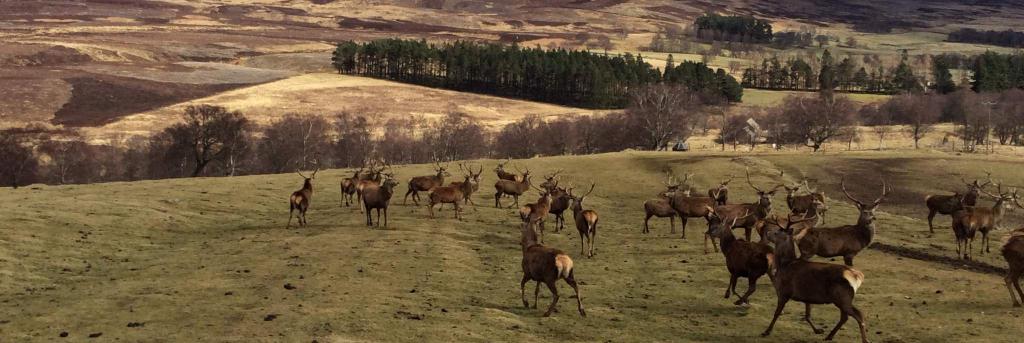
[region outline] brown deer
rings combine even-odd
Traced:
[[[961,177],[961,181],[968,187],[965,193],[956,192],[951,195],[927,195],[924,199],[929,212],[928,216],[929,232],[934,234],[933,218],[938,214],[951,215],[955,212],[961,210],[966,206],[976,206],[979,191],[981,190],[992,182],[990,172],[986,172],[990,178],[984,183],[980,185],[978,180],[969,183]]]
[[[342,196],[342,206],[347,207],[351,205],[352,199],[356,192],[356,185],[360,182],[360,177],[365,169],[365,166],[355,171],[353,176],[348,178],[343,178],[340,183],[340,187]]]
[[[581,196],[576,196],[572,194],[572,188],[569,188],[567,192],[572,201],[572,209],[574,216],[574,221],[581,238],[581,256],[586,250],[587,245],[589,244],[589,249],[588,258],[592,258],[594,254],[597,226],[599,218],[596,211],[583,209],[583,204],[587,196],[591,194],[597,184],[592,184],[590,190]]]
[[[667,175],[667,180],[662,182],[667,189],[658,194],[657,198],[648,200],[644,202],[645,217],[643,229],[642,233],[646,234],[650,232],[649,227],[649,219],[652,217],[664,218],[666,217],[670,218],[671,234],[675,234],[674,222],[677,215],[678,215],[671,205],[671,198],[678,192],[680,192],[680,184],[675,182],[674,177]],[[687,190],[687,196],[689,195]]]
[[[540,238],[540,242],[543,243],[544,231],[544,223],[547,215],[548,215],[552,202],[552,198],[549,191],[532,187],[540,192],[540,197],[536,203],[523,205],[519,210],[520,217],[523,222],[528,224],[535,225],[539,228]]]
[[[521,282],[521,292],[524,308],[530,308],[525,292],[525,286],[528,281],[536,281],[535,292],[535,299],[533,308],[537,308],[539,296],[539,287],[542,282],[548,287],[552,295],[552,301],[544,316],[548,318],[555,309],[559,298],[556,282],[561,279],[574,289],[578,305],[578,310],[581,316],[586,316],[578,286],[574,278],[574,268],[572,259],[562,251],[554,248],[547,247],[537,242],[536,233],[530,223],[523,223],[522,228],[521,244],[523,251],[522,263],[523,275]]]
[[[971,206],[964,204],[964,208],[953,213],[952,227],[958,243],[958,256],[961,252],[961,243],[966,248],[964,254],[960,257],[970,260],[973,241],[976,232],[982,232],[982,246],[980,252],[983,255],[991,250],[988,236],[990,232],[999,228],[1006,209],[1010,207],[1012,203],[1017,203],[1018,196],[1016,190],[1004,192],[1000,184],[992,182],[997,186],[997,194],[989,193],[983,190],[980,191],[996,201],[991,208]]]
[[[770,336],[775,324],[789,300],[794,300],[805,303],[805,320],[817,335],[825,332],[816,327],[811,318],[811,305],[816,304],[833,304],[840,310],[841,316],[839,321],[825,339],[830,341],[851,315],[858,323],[862,342],[867,343],[864,315],[853,303],[857,291],[864,281],[864,274],[851,267],[841,265],[806,261],[796,258],[792,228],[787,225],[785,229],[771,232],[767,239],[775,245],[774,255],[768,255],[771,268],[772,282],[778,297],[777,305],[771,322],[762,336]]]
[[[468,176],[471,187],[468,188],[469,192],[464,192],[464,204],[471,204],[476,206],[471,197],[475,193],[479,190],[479,186],[481,179],[481,175],[483,171],[483,165],[479,166],[479,171],[475,172],[472,170],[472,166],[465,166],[461,163],[459,163],[460,170]],[[465,181],[459,181],[455,182],[451,182],[448,186],[453,186],[460,187]]]
[[[714,212],[722,218],[726,222],[735,222],[734,228],[740,227],[744,229],[745,233],[745,239],[751,242],[752,231],[757,225],[771,214],[772,210],[772,199],[776,191],[782,186],[777,186],[768,191],[763,190],[754,185],[750,179],[748,170],[746,173],[746,179],[751,188],[755,190],[758,196],[758,201],[753,203],[719,205],[714,208]],[[739,217],[743,215],[743,219],[738,221],[732,220]]]
[[[787,193],[786,201],[788,206],[793,214],[804,214],[810,216],[809,212],[812,206],[816,206],[816,212],[822,224],[824,224],[824,216],[828,209],[825,198],[825,192],[819,192],[815,189],[810,187],[808,182],[805,178],[803,181],[792,186],[793,187],[782,185]],[[799,195],[797,194],[802,187],[807,191],[807,194]]]
[[[728,198],[728,191],[729,193],[728,184],[735,178],[730,174],[728,179],[719,183],[720,184],[716,187],[708,190],[708,196],[716,200],[716,205],[723,205],[727,204]]]
[[[1021,307],[1021,301],[1024,301],[1024,291],[1021,290],[1020,281],[1021,277],[1024,276],[1024,227],[1011,232],[1007,237],[1007,239],[1002,249],[1002,254],[1008,265],[1008,271],[1005,280],[1006,287],[1010,293],[1012,302],[1014,307]]]
[[[511,195],[514,199],[514,203],[508,208],[513,208],[519,206],[518,200],[519,196],[523,195],[531,187],[529,169],[527,169],[522,176],[522,181],[514,181],[501,179],[501,180],[496,181],[495,186],[496,192],[494,197],[495,201],[495,207],[500,209],[500,198],[504,195]]]
[[[505,169],[506,164],[511,164],[511,158],[509,158],[503,162],[498,162],[497,166],[494,171],[495,171],[497,176],[499,180],[517,181],[517,175],[512,173],[507,172]]]
[[[317,167],[309,177],[305,176],[300,170],[296,172],[305,180],[302,188],[292,193],[289,199],[289,206],[290,206],[288,223],[286,225],[286,229],[290,228],[290,224],[295,210],[299,210],[298,223],[300,227],[307,225],[306,214],[309,208],[313,191],[312,181],[319,169]]]
[[[816,227],[822,223],[819,213],[817,209],[821,202],[814,201],[810,210],[801,214],[787,214],[785,219],[780,219],[777,215],[773,214],[768,218],[759,222],[756,230],[761,238],[759,242],[766,242],[766,238],[771,232],[779,230],[787,226],[791,222],[796,221],[792,226],[793,231],[798,237],[803,237],[805,230]]]
[[[715,199],[710,197],[690,196],[688,192],[677,192],[670,198],[670,205],[680,217],[681,221],[682,238],[686,240],[686,226],[688,218],[703,218],[707,219],[710,212],[707,208],[715,206]],[[706,234],[704,236],[704,253],[708,254],[708,240],[710,239],[716,253],[718,251],[717,243]],[[684,179],[683,186],[684,190],[689,188],[685,181],[693,174],[688,174]]]
[[[430,218],[434,218],[434,213],[433,209],[436,204],[450,203],[454,205],[455,216],[457,220],[462,220],[461,215],[462,210],[459,202],[464,202],[468,194],[473,192],[474,183],[472,181],[473,175],[464,175],[464,181],[459,183],[447,186],[437,187],[433,189],[429,196],[429,206]]]
[[[360,179],[356,186],[356,194],[357,202],[363,202],[363,194],[364,189],[370,186],[379,186],[381,183],[382,175],[387,167],[386,163],[382,161],[379,162],[375,161],[370,163],[369,171],[362,175],[360,175]],[[361,205],[359,208],[362,213],[363,207]]]
[[[858,200],[848,193],[845,186],[845,178],[841,178],[841,187],[846,197],[855,204],[859,212],[859,216],[856,224],[830,228],[810,228],[803,231],[802,236],[798,235],[793,238],[798,241],[801,254],[800,259],[807,260],[814,256],[831,257],[842,256],[847,266],[853,266],[853,258],[861,251],[866,248],[872,243],[876,229],[874,222],[876,218],[875,211],[888,194],[889,188],[883,179],[881,195],[871,203],[867,204]]]
[[[765,244],[751,242],[735,238],[732,231],[731,227],[736,225],[737,221],[752,214],[748,213],[741,217],[735,217],[730,225],[723,221],[722,217],[716,214],[713,209],[709,209],[708,226],[707,234],[720,240],[721,250],[726,260],[726,265],[730,275],[730,281],[725,294],[726,300],[735,292],[739,297],[735,305],[749,304],[749,298],[756,290],[756,284],[758,279],[769,272],[768,255],[773,254],[773,249]],[[748,290],[741,297],[735,288],[739,277],[744,277],[748,279]]]
[[[407,204],[407,200],[411,194],[415,204],[418,207],[419,196],[418,192],[425,192],[430,191],[436,187],[444,186],[445,177],[452,175],[447,170],[447,166],[441,166],[439,162],[435,158],[435,167],[436,175],[420,176],[414,177],[408,181],[408,189],[403,200],[403,205]]]
[[[367,222],[367,226],[374,226],[370,211],[376,209],[377,218],[376,227],[380,227],[381,213],[383,209],[384,219],[383,227],[388,227],[387,221],[389,202],[394,193],[394,188],[399,184],[392,173],[386,173],[380,185],[375,184],[367,185],[362,192],[362,200],[364,204]]]

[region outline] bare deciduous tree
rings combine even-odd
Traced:
[[[247,136],[248,120],[238,112],[230,112],[224,107],[208,105],[200,105],[196,106],[187,106],[183,116],[184,122],[173,125],[164,131],[172,141],[172,147],[188,149],[192,161],[191,165],[193,169],[191,173],[193,177],[201,175],[210,162],[223,159],[229,151]]]
[[[294,114],[289,114],[267,127],[264,131],[264,137],[260,140],[259,149],[264,165],[263,169],[268,172],[275,173],[290,172],[296,169],[311,170],[318,166],[320,156],[324,155],[328,148],[330,143],[328,128],[329,124],[323,117],[314,115],[304,116]]]
[[[829,97],[808,98],[799,96],[789,96],[784,100],[782,112],[791,140],[801,142],[815,151],[819,150],[824,143],[838,135],[843,127],[851,125],[855,115],[855,105],[848,97],[837,95]]]
[[[683,86],[658,84],[644,87],[634,92],[631,106],[627,109],[626,114],[644,146],[652,150],[660,150],[666,147],[668,142],[673,139],[687,140],[691,133],[691,124],[699,112],[700,106],[699,98],[692,92]]]
[[[14,188],[31,183],[35,178],[38,167],[38,161],[33,152],[32,143],[28,141],[25,137],[14,130],[5,130],[0,132],[0,179],[3,184]]]

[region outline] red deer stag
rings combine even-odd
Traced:
[[[587,196],[591,194],[597,184],[592,184],[590,190],[586,193],[580,196],[576,196],[572,194],[572,188],[569,188],[567,192],[572,201],[572,208],[575,224],[581,238],[581,256],[585,253],[587,245],[589,244],[589,249],[588,258],[593,258],[595,247],[597,226],[599,218],[596,211],[583,209],[583,204]]]
[[[815,210],[822,224],[824,224],[824,216],[828,209],[825,198],[825,193],[817,191],[809,186],[808,182],[805,178],[801,183],[798,183],[791,187],[783,185],[787,193],[787,205],[793,214],[803,214],[808,216],[812,206],[816,206]],[[797,195],[797,194],[802,187],[807,191],[807,194]]]
[[[549,191],[532,187],[540,193],[540,197],[536,203],[523,205],[519,210],[520,217],[523,222],[531,225],[535,224],[539,228],[540,238],[540,242],[543,243],[544,231],[544,225],[545,219],[550,209],[552,201],[551,195]]]
[[[680,190],[680,184],[675,182],[674,177],[667,173],[666,181],[662,181],[666,188],[664,192],[659,193],[657,198],[648,200],[644,202],[645,217],[643,229],[642,233],[646,234],[650,232],[649,227],[649,219],[652,217],[664,218],[666,217],[670,218],[671,234],[675,234],[674,222],[677,215],[678,215],[671,205],[671,198],[678,192],[684,192]]]
[[[469,176],[469,181],[471,185],[468,193],[464,193],[464,204],[469,204],[476,206],[471,197],[475,193],[479,190],[479,186],[481,179],[481,175],[483,171],[483,166],[479,166],[479,171],[475,172],[472,170],[472,166],[465,166],[461,163],[459,163],[460,170],[464,173]],[[459,187],[466,181],[457,181],[449,183],[449,186],[454,186]]]
[[[569,209],[571,201],[565,189],[558,186],[559,181],[558,176],[562,171],[561,169],[545,177],[545,182],[541,184],[541,188],[546,190],[551,194],[552,202],[549,211],[549,213],[554,215],[556,220],[555,227],[556,232],[560,232],[565,223],[564,212]]]
[[[999,228],[1006,209],[1010,207],[1012,203],[1017,203],[1018,196],[1016,189],[1004,193],[1001,184],[991,183],[997,186],[997,194],[989,193],[983,190],[980,191],[996,201],[991,208],[971,206],[966,206],[952,214],[952,226],[958,244],[957,251],[961,258],[971,260],[973,241],[976,232],[982,232],[982,246],[980,251],[982,255],[991,251],[988,236],[990,232]],[[960,250],[962,245],[964,249]]]
[[[394,193],[394,188],[399,184],[392,173],[386,173],[380,185],[374,184],[368,185],[363,189],[362,200],[364,204],[367,222],[367,226],[374,226],[370,211],[376,209],[377,218],[376,227],[381,227],[381,211],[383,211],[384,217],[383,227],[387,227],[389,202]]]
[[[752,214],[748,213],[741,217],[733,218],[731,226],[711,209],[709,209],[708,228],[707,234],[720,240],[721,250],[726,260],[726,265],[730,275],[730,281],[725,294],[726,300],[735,292],[739,297],[735,305],[749,304],[749,298],[756,290],[757,279],[769,272],[768,255],[773,254],[773,249],[765,244],[751,242],[735,238],[730,227],[735,226],[737,221]],[[748,290],[741,297],[735,288],[739,277],[744,277],[748,279]]]
[[[864,281],[864,274],[851,267],[841,265],[806,261],[796,258],[791,226],[769,234],[768,240],[775,245],[774,253],[770,258],[772,281],[778,297],[777,305],[771,322],[762,336],[766,337],[770,335],[785,306],[791,299],[805,303],[805,320],[817,335],[825,332],[816,327],[811,318],[811,305],[816,304],[833,304],[840,310],[841,316],[838,323],[825,339],[830,341],[851,315],[858,323],[862,342],[867,343],[864,314],[853,303],[857,291]]]
[[[756,230],[761,238],[760,242],[766,242],[766,238],[770,233],[781,229],[789,225],[789,222],[796,221],[792,226],[793,231],[798,237],[803,237],[805,230],[816,227],[821,223],[820,217],[817,208],[821,205],[819,201],[814,201],[809,211],[799,215],[791,213],[786,215],[786,219],[780,219],[777,215],[773,214],[769,217],[759,223]]]
[[[957,211],[962,210],[965,206],[976,206],[979,191],[991,183],[991,173],[986,171],[989,180],[980,185],[978,180],[969,183],[961,177],[961,181],[967,186],[966,192],[962,194],[957,192],[951,195],[927,195],[924,199],[929,212],[928,217],[929,230],[931,234],[934,234],[933,218],[938,214],[951,215]]]
[[[503,162],[498,162],[498,163],[495,169],[496,174],[499,180],[503,180],[516,181],[518,180],[516,174],[510,173],[505,170],[505,166],[512,163],[511,159],[509,158]]]
[[[728,185],[734,178],[731,174],[728,179],[719,183],[720,184],[716,187],[708,190],[708,196],[716,200],[716,205],[723,205],[727,204],[729,190]]]
[[[841,181],[841,187],[846,197],[856,204],[859,214],[857,224],[830,228],[810,228],[803,231],[803,236],[798,235],[793,238],[798,241],[801,254],[800,259],[807,260],[816,255],[824,258],[842,256],[847,266],[853,266],[853,259],[861,251],[869,246],[873,241],[876,229],[874,222],[876,218],[875,211],[888,194],[889,188],[883,179],[881,195],[871,203],[867,204],[858,200],[848,193],[845,186],[845,177]]]
[[[768,191],[763,190],[754,185],[751,180],[749,175],[749,171],[746,171],[746,179],[751,188],[755,190],[758,196],[757,202],[752,203],[720,205],[714,208],[714,212],[721,217],[724,222],[736,222],[734,228],[740,227],[744,229],[745,233],[745,239],[751,242],[752,231],[758,224],[770,215],[772,211],[772,198],[777,190],[782,186],[777,186]],[[738,221],[732,220],[739,217],[743,215],[743,219]]]
[[[514,181],[501,179],[501,180],[496,181],[495,186],[496,192],[494,197],[495,201],[495,207],[500,209],[500,198],[504,195],[511,195],[514,199],[514,203],[508,208],[513,208],[519,206],[518,200],[519,196],[523,195],[531,187],[530,178],[531,178],[529,168],[523,174],[522,181]]]
[[[411,194],[415,204],[414,205],[419,206],[418,202],[420,198],[418,192],[427,192],[437,187],[444,186],[445,177],[452,175],[447,170],[447,166],[441,166],[435,158],[435,175],[421,176],[414,177],[408,181],[408,189],[403,200],[403,205],[407,204],[407,200]]]
[[[536,233],[530,223],[523,223],[522,228],[521,244],[523,252],[522,266],[523,272],[521,283],[521,294],[524,307],[530,308],[525,292],[525,286],[528,281],[536,281],[535,292],[535,299],[533,308],[537,308],[539,296],[539,287],[542,282],[548,287],[552,295],[552,301],[544,316],[548,317],[555,311],[559,298],[556,282],[561,279],[574,289],[578,305],[578,310],[581,316],[586,316],[578,286],[574,278],[574,268],[572,259],[562,251],[554,248],[547,247],[537,242]]]
[[[369,171],[362,175],[360,175],[360,179],[356,186],[356,194],[357,202],[363,202],[364,189],[370,186],[379,186],[382,179],[382,175],[387,166],[385,162],[372,161],[369,167]],[[363,207],[361,205],[359,208],[362,213]]]
[[[1002,254],[1004,258],[1008,263],[1008,271],[1005,280],[1006,287],[1010,293],[1012,302],[1014,307],[1021,307],[1021,301],[1024,301],[1024,291],[1021,290],[1020,281],[1021,277],[1024,276],[1024,228],[1020,228],[1010,233],[1002,249]]]
[[[715,199],[710,197],[690,196],[688,192],[677,192],[670,198],[670,204],[679,216],[681,220],[682,239],[686,239],[686,227],[688,218],[703,218],[707,219],[709,212],[708,208],[715,206]],[[717,243],[706,234],[704,236],[704,253],[708,254],[708,241],[711,240],[715,252],[718,252]],[[684,178],[682,189],[689,189],[690,187],[685,182],[693,175],[688,173]]]
[[[306,214],[309,208],[313,191],[313,187],[311,182],[314,178],[319,169],[317,167],[309,177],[307,177],[299,171],[296,172],[305,180],[302,188],[292,193],[289,199],[289,206],[290,206],[288,223],[286,225],[286,229],[290,228],[290,224],[295,210],[299,210],[298,223],[300,227],[307,225]]]
[[[473,174],[464,175],[464,181],[447,186],[437,187],[430,193],[429,198],[430,202],[428,207],[430,212],[430,218],[434,218],[434,213],[433,209],[435,205],[449,203],[453,204],[456,219],[461,220],[461,210],[460,202],[464,202],[468,194],[472,194],[474,185],[473,181]]]
[[[365,169],[365,166],[355,171],[353,176],[348,178],[343,178],[340,183],[340,187],[342,196],[342,206],[346,207],[351,205],[352,199],[356,192],[356,185],[360,182],[360,177]]]

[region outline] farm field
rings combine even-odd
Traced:
[[[738,307],[721,297],[729,279],[720,253],[702,254],[703,220],[690,220],[685,240],[669,233],[667,220],[652,220],[652,234],[641,234],[642,202],[661,190],[662,168],[696,174],[693,184],[702,190],[749,167],[757,186],[808,178],[829,197],[828,225],[854,222],[854,208],[839,192],[839,177],[846,174],[850,191],[860,198],[875,198],[883,177],[895,190],[879,210],[875,248],[862,251],[855,264],[867,276],[855,302],[866,314],[870,340],[878,342],[952,341],[961,342],[1015,342],[1024,330],[1023,310],[1011,307],[1001,275],[986,270],[1006,267],[998,254],[975,255],[978,262],[967,266],[956,260],[948,216],[937,217],[936,235],[928,235],[922,199],[926,193],[960,190],[960,174],[971,180],[986,168],[1007,185],[1024,185],[1018,158],[904,151],[860,152],[837,154],[765,153],[754,156],[731,152],[673,153],[634,152],[521,160],[516,163],[538,175],[565,168],[564,181],[580,187],[598,184],[586,205],[601,213],[594,259],[579,255],[580,242],[569,218],[567,231],[554,234],[549,217],[546,243],[564,250],[574,259],[588,318],[575,313],[570,289],[561,283],[560,312],[543,319],[539,310],[521,308],[518,285],[520,274],[519,220],[512,209],[493,209],[493,161],[478,161],[488,172],[463,221],[455,221],[449,208],[431,221],[424,206],[401,205],[407,178],[431,173],[427,165],[394,166],[400,180],[387,229],[367,229],[359,210],[339,205],[338,181],[352,172],[328,169],[317,174],[309,227],[285,229],[287,195],[301,185],[301,177],[293,174],[151,181],[73,186],[34,186],[0,191],[0,303],[0,337],[12,342],[52,342],[66,331],[69,342],[86,340],[148,342],[178,341],[337,342],[368,341],[760,341],[812,342],[821,340],[802,321],[803,307],[791,302],[770,338],[759,338],[774,310],[775,297],[766,277],[762,279],[749,307]],[[831,306],[816,306],[814,322],[830,328],[839,316]],[[753,191],[740,179],[732,183],[731,201],[753,201]],[[837,342],[856,341],[856,325],[851,321],[838,333]],[[1006,227],[1017,228],[1024,222],[1020,212],[1009,213]],[[785,212],[785,195],[775,196],[774,209]],[[1004,230],[993,233],[993,251],[999,248]],[[541,293],[541,307],[550,300],[546,291]]]

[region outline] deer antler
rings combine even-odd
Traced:
[[[752,182],[750,178],[749,172],[749,168],[745,168],[746,179],[749,185],[756,191],[760,193],[764,193],[764,191],[755,186]]]
[[[296,171],[298,174],[299,175],[305,179],[306,178],[310,178],[308,177],[302,173],[299,169],[296,169]]]
[[[735,177],[731,174],[727,176],[730,177],[726,180],[720,183],[721,186],[727,186]]]
[[[584,197],[589,196],[593,191],[596,186],[596,183],[592,183],[592,185],[587,193],[582,196],[581,198]]]
[[[841,179],[841,188],[847,198],[856,203],[858,206],[863,207],[865,203],[863,203],[852,196],[847,190],[845,186],[845,177],[844,175]]]
[[[882,192],[879,197],[874,200],[872,204],[872,206],[876,206],[882,202],[884,200],[888,193],[889,189],[886,182],[883,177],[882,182]]]

